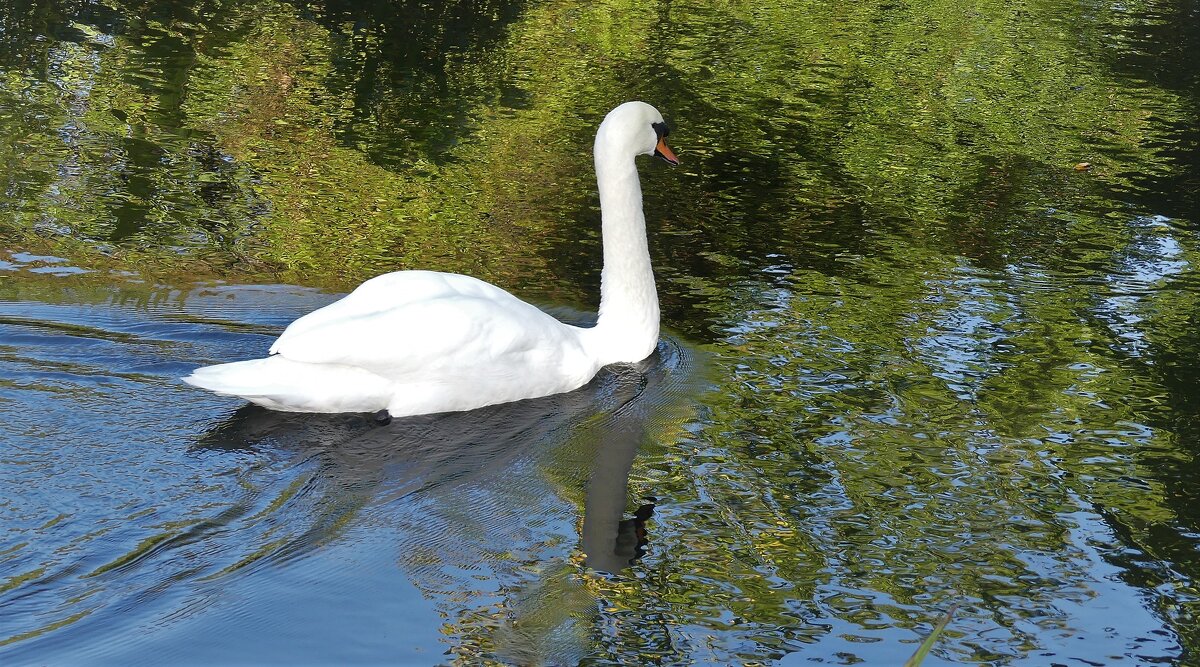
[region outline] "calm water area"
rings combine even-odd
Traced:
[[[1200,5],[1193,0],[951,2],[653,1],[7,0],[0,4],[0,665],[901,665],[952,605],[957,612],[924,665],[1200,665]],[[638,365],[610,367],[579,392],[379,426],[367,416],[281,414],[191,388],[178,379],[199,365],[261,356],[287,323],[383,271],[422,268],[468,273],[499,285],[572,323],[588,322],[598,302],[601,246],[590,142],[604,113],[626,99],[644,99],[665,112],[679,168],[646,158],[640,169],[665,331],[656,354]]]

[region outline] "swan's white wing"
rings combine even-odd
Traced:
[[[272,347],[272,351],[290,360],[319,364],[341,364],[360,367],[397,381],[412,382],[475,373],[487,374],[532,372],[544,364],[560,365],[563,360],[544,357],[567,354],[578,347],[569,339],[570,328],[534,307],[487,283],[463,276],[422,272],[399,272],[368,281],[347,297],[294,322]]]
[[[464,275],[425,271],[401,271],[378,276],[362,283],[351,293],[337,301],[303,316],[291,323],[270,348],[270,354],[278,353],[305,334],[332,326],[345,325],[415,303],[426,302],[453,296],[484,296],[498,300],[509,299],[518,300],[505,291],[488,283]]]

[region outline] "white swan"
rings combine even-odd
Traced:
[[[600,125],[593,149],[602,213],[603,257],[601,297],[597,324],[589,329],[567,325],[494,285],[463,275],[423,271],[398,271],[370,279],[342,299],[295,320],[272,345],[269,357],[199,368],[183,380],[220,394],[238,396],[271,409],[304,412],[379,412],[380,418],[458,411],[574,390],[589,382],[600,368],[611,363],[641,361],[655,349],[659,333],[659,308],[647,243],[640,184],[634,157],[652,153],[675,165],[679,161],[663,140],[668,130],[660,113],[650,105],[634,101],[615,107]]]

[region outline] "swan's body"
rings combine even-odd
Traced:
[[[567,325],[500,288],[469,276],[425,271],[397,271],[368,280],[344,298],[294,321],[276,341],[266,358],[202,367],[183,380],[221,394],[238,396],[271,409],[308,412],[386,412],[393,417],[462,410],[574,390],[587,383],[605,364],[640,361],[656,348],[659,330],[659,309],[647,245],[640,186],[634,159],[637,154],[656,153],[671,162],[677,161],[661,139],[666,133],[661,114],[645,103],[629,102],[608,113],[596,136],[595,159],[603,222],[604,261],[600,310],[596,327],[583,328]]]

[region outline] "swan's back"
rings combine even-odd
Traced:
[[[416,304],[436,302],[441,299],[468,297],[482,298],[500,303],[511,301],[521,305],[527,305],[503,289],[469,276],[429,271],[395,271],[375,277],[364,282],[348,295],[324,307],[303,316],[291,323],[270,348],[269,354],[283,353],[290,347],[297,348],[306,335],[334,326],[344,326],[348,321],[365,319]]]
[[[579,329],[565,324],[495,286],[468,276],[424,271],[404,271],[382,275],[364,283],[347,296],[293,322],[271,347],[271,358],[198,369],[187,381],[217,392],[241,396],[276,409],[320,411],[327,402],[339,411],[387,409],[393,416],[465,409],[572,390],[586,383],[599,368],[584,348]],[[362,387],[361,396],[355,397],[351,387]]]

